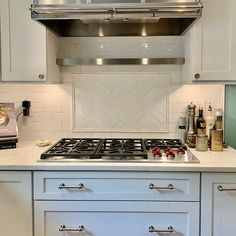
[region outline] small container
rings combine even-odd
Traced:
[[[197,135],[196,138],[196,150],[199,151],[208,151],[208,136],[203,134],[204,135]]]
[[[210,150],[213,151],[223,151],[223,130],[217,129],[219,130],[211,130],[211,141]]]

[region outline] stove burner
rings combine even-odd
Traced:
[[[143,140],[141,139],[103,139],[95,155],[99,157],[112,159],[119,160],[117,159],[124,160],[132,160],[143,159],[147,159],[147,154],[145,145]]]
[[[52,157],[58,157],[75,158],[79,158],[83,159],[86,158],[88,159],[94,155],[97,149],[99,144],[101,141],[101,139],[83,139],[69,138],[67,139],[62,139],[59,141],[54,145],[43,153],[41,155],[41,159],[46,159]]]
[[[170,148],[184,148],[186,151],[187,149],[186,145],[180,140],[178,139],[146,139],[145,142],[147,149],[153,148],[154,147],[158,147],[162,149],[166,149],[167,147]]]

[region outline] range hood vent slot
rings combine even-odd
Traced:
[[[177,0],[118,0],[35,0],[30,9],[32,18],[44,25],[59,36],[66,37],[85,37],[108,36],[153,36],[176,35],[183,35],[189,28],[202,14],[202,5],[200,0],[185,0],[181,1]]]
[[[72,58],[64,58],[62,59],[57,59],[57,64],[61,66],[65,66],[86,65],[95,65],[99,66],[110,65],[182,65],[186,62],[184,58],[96,58],[92,59]]]

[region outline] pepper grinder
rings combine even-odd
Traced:
[[[185,142],[186,140],[186,117],[179,117],[179,120],[178,127],[181,132],[181,138],[182,142]]]
[[[195,112],[196,104],[195,106],[192,102],[190,103],[192,104],[188,105],[187,116],[187,121],[188,119],[187,125],[186,139],[186,143],[189,147],[194,148],[196,143],[196,138],[195,121]]]

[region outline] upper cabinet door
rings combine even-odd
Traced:
[[[202,18],[195,24],[192,30],[192,39],[191,58],[192,56],[191,80],[231,80],[236,80],[236,9],[236,0],[228,0],[224,1],[220,0],[203,0],[203,6],[204,6]]]
[[[29,9],[32,0],[0,0],[1,44],[2,81],[46,81],[46,32],[45,28],[32,20]]]

